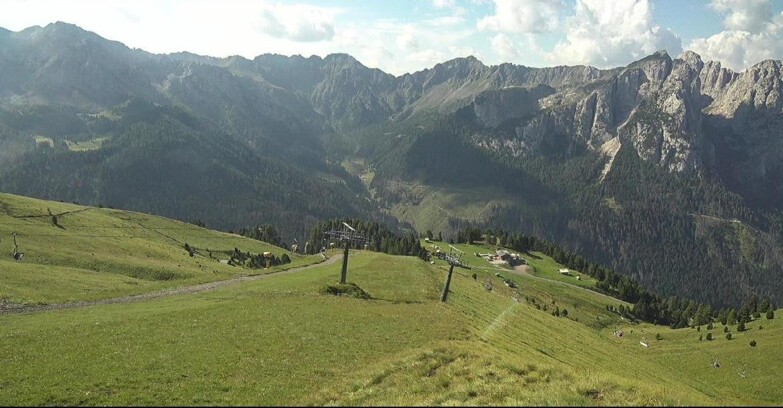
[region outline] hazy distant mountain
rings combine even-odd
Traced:
[[[473,57],[453,59],[422,71],[397,77],[366,67],[345,53],[311,58],[263,55],[251,60],[240,57],[216,58],[184,53],[158,55],[132,49],[69,24],[57,23],[15,32],[0,29],[0,190],[37,197],[125,207],[188,220],[200,219],[217,228],[237,228],[271,221],[288,237],[304,238],[310,225],[328,217],[349,216],[408,222],[421,231],[428,228],[447,234],[464,225],[518,229],[554,240],[626,274],[667,295],[686,295],[717,304],[736,302],[754,293],[783,302],[783,284],[776,281],[783,270],[783,140],[780,61],[764,61],[739,74],[687,52],[674,59],[662,51],[626,66],[604,71],[587,66],[535,68],[506,64],[488,67]]]

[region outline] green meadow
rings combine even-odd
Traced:
[[[7,194],[0,195],[0,304],[47,304],[111,298],[290,268],[320,261],[320,256],[303,257],[265,243],[236,235],[209,230],[195,225],[140,213],[39,200]],[[253,270],[229,266],[218,260],[228,260],[234,248],[255,254],[270,251],[278,257],[286,252],[293,262],[273,268]],[[25,255],[20,262],[13,259],[13,233],[17,234],[18,250]],[[192,258],[184,247],[185,243],[196,249]]]
[[[0,403],[7,405],[619,405],[782,405],[783,391],[777,386],[783,353],[780,340],[783,330],[780,318],[754,320],[743,333],[730,326],[734,339],[727,340],[719,323],[713,330],[713,341],[699,340],[707,328],[674,330],[648,324],[632,324],[605,308],[625,303],[556,279],[550,272],[561,267],[542,254],[529,254],[538,274],[495,268],[472,254],[487,247],[460,245],[471,261],[471,269],[455,268],[448,302],[439,301],[448,266],[439,260],[432,264],[417,259],[356,250],[350,253],[348,280],[370,295],[369,299],[330,295],[325,288],[338,282],[341,264],[336,262],[252,281],[239,282],[202,293],[168,296],[145,301],[0,316]],[[56,302],[90,298],[83,289],[97,285],[91,299],[128,293],[121,280],[134,279],[150,283],[137,291],[263,272],[211,262],[205,271],[179,245],[183,240],[200,249],[220,249],[242,244],[255,251],[270,247],[265,244],[141,214],[101,209],[91,209],[59,217],[65,231],[40,219],[24,220],[49,235],[70,233],[56,241],[33,244],[31,231],[22,262],[1,261],[2,293]],[[107,239],[104,247],[79,236],[76,225],[127,225],[134,222],[148,227],[133,232],[144,237]],[[3,195],[4,208],[19,211],[67,212],[86,207],[42,202],[43,208],[28,208],[39,202]],[[128,276],[134,269],[176,271],[189,276],[161,281]],[[21,269],[30,259],[41,274],[52,274],[51,280],[25,279]],[[96,272],[84,254],[91,253],[124,274],[100,266]],[[295,258],[293,266],[316,262],[313,258]],[[506,287],[504,277],[516,281],[518,289]],[[553,309],[568,310],[567,316],[552,316]],[[73,282],[59,286],[66,276]],[[624,337],[612,335],[622,329]]]

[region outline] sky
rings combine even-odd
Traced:
[[[765,59],[783,59],[783,1],[761,0],[379,0],[266,1],[262,0],[0,0],[0,27],[15,31],[60,21],[75,24],[100,36],[155,53],[190,52],[218,57],[238,55],[251,59],[265,53],[322,57],[332,53],[348,53],[365,65],[396,75],[422,70],[451,59],[473,55],[489,66],[506,62],[535,67],[562,65],[590,65],[600,68],[621,67],[663,48],[674,58],[686,49],[696,52],[706,61],[715,60],[738,72]]]

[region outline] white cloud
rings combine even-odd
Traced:
[[[558,25],[558,10],[565,4],[559,0],[494,0],[495,6],[495,14],[485,17],[478,21],[477,28],[482,31],[491,31],[507,33],[540,33],[554,31]]]
[[[454,8],[455,6],[455,0],[433,0],[433,5],[437,8]]]
[[[668,29],[659,26],[653,21],[652,10],[649,0],[576,0],[576,14],[566,21],[566,39],[557,43],[545,57],[550,63],[561,64],[585,64],[604,68],[624,65],[641,58],[661,49],[665,49],[677,56],[682,50],[681,41],[679,37]]]
[[[14,30],[20,30],[33,25],[43,26],[56,21],[72,23],[110,39],[154,53],[166,53],[185,51],[220,57],[239,55],[250,58],[263,53],[318,55],[338,51],[324,46],[325,42],[338,30],[334,21],[342,10],[334,8],[294,5],[279,5],[269,2],[254,2],[242,0],[224,0],[217,4],[212,0],[164,1],[140,0],[132,2],[121,0],[82,0],[75,2],[36,0],[3,0],[0,26]]]
[[[701,55],[704,60],[718,60],[724,65],[736,71],[740,71],[765,59],[780,59],[783,55],[783,14],[772,14],[770,2],[766,0],[714,0],[711,4],[712,8],[724,15],[723,26],[728,29],[706,38],[695,38],[688,44],[688,48]]]
[[[259,16],[260,20],[257,26],[259,30],[274,37],[290,39],[296,41],[319,41],[330,40],[334,35],[334,10],[318,7],[294,4],[293,5],[269,4],[264,6]]]
[[[504,33],[500,33],[491,39],[491,45],[493,52],[499,56],[502,60],[507,61],[513,60],[519,56],[519,53],[510,38],[503,34]]]
[[[419,34],[413,29],[409,27],[411,26],[405,28],[401,34],[397,37],[396,42],[398,47],[406,51],[415,51],[421,49],[421,44],[419,38]]]
[[[419,52],[408,54],[405,58],[410,61],[424,64],[426,66],[432,66],[436,64],[444,61],[448,58],[446,54],[441,51],[436,50],[431,48]]]
[[[714,9],[725,16],[723,23],[726,28],[730,30],[739,30],[755,32],[763,29],[763,25],[772,21],[773,16],[771,4],[769,0],[713,0],[709,5]]]

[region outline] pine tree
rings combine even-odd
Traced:
[[[727,319],[725,325],[732,325],[736,323],[737,319],[737,313],[733,310],[735,309],[731,309],[728,314]]]
[[[740,309],[740,310],[737,314],[736,318],[739,320],[750,321],[751,311],[749,304],[744,304]]]

